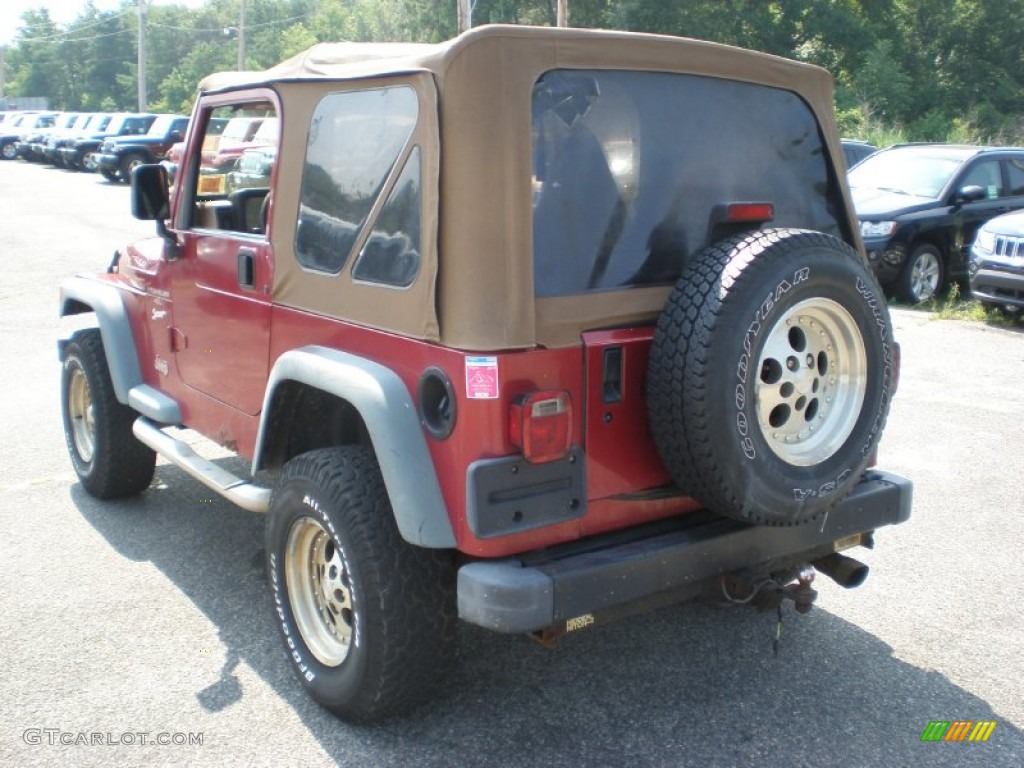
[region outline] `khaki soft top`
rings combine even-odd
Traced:
[[[284,113],[280,160],[272,226],[276,262],[275,301],[471,351],[576,344],[582,329],[653,319],[660,310],[670,288],[642,288],[585,296],[535,299],[533,285],[531,185],[531,96],[534,83],[546,71],[559,68],[636,70],[706,75],[782,88],[798,94],[814,113],[839,173],[845,168],[834,120],[832,79],[824,69],[774,56],[703,41],[650,34],[515,26],[484,26],[441,44],[375,43],[322,43],[265,71],[216,73],[204,79],[199,88],[205,93],[269,87],[278,93]],[[317,101],[329,92],[397,83],[411,83],[421,94],[421,127],[414,138],[424,150],[423,266],[416,284],[406,291],[356,284],[346,272],[330,278],[301,269],[294,259],[293,246],[303,154],[310,117]],[[846,207],[850,233],[857,230],[848,196]]]

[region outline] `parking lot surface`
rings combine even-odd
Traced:
[[[129,215],[128,190],[96,177],[9,161],[0,164],[0,515],[1,616],[0,765],[70,765],[635,766],[1019,766],[1024,764],[1024,614],[1020,598],[1024,567],[1024,333],[894,310],[903,361],[901,382],[881,449],[880,465],[915,480],[915,506],[910,523],[879,532],[876,550],[850,552],[872,567],[866,585],[849,592],[818,576],[818,606],[803,617],[787,606],[779,655],[773,657],[774,614],[692,603],[571,636],[551,651],[523,637],[502,637],[464,624],[459,633],[459,666],[435,701],[407,718],[365,728],[344,725],[313,704],[294,680],[274,624],[263,568],[263,520],[216,497],[176,468],[160,462],[154,486],[138,499],[101,504],[79,488],[66,455],[59,412],[57,285],[75,271],[102,270],[122,243],[153,231]],[[934,721],[996,721],[987,743],[921,742],[923,731]]]

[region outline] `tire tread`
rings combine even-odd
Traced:
[[[320,488],[334,513],[341,517],[334,524],[345,526],[346,552],[350,560],[357,559],[364,613],[361,617],[372,653],[367,656],[366,684],[339,703],[320,698],[320,703],[348,721],[361,722],[374,720],[408,710],[425,700],[444,676],[453,659],[456,621],[454,564],[449,552],[414,547],[400,537],[377,461],[371,450],[360,445],[313,450],[290,461],[281,473],[271,504],[272,515],[282,488],[295,479],[310,481]],[[275,547],[268,524],[268,553]]]
[[[134,410],[118,401],[114,392],[101,335],[98,329],[92,328],[75,332],[68,344],[64,355],[65,371],[63,375],[62,402],[66,440],[73,464],[82,484],[92,496],[102,499],[122,498],[136,495],[148,488],[154,476],[156,453],[133,436],[132,425],[138,415]],[[71,432],[67,398],[68,361],[76,359],[87,379],[94,408],[95,445],[91,462],[86,463],[78,456]]]
[[[716,443],[730,427],[714,420],[712,403],[723,394],[711,390],[711,373],[722,361],[715,348],[723,324],[749,321],[729,296],[743,286],[768,284],[765,278],[776,262],[799,248],[820,247],[843,251],[836,256],[860,259],[854,251],[837,239],[820,232],[794,229],[774,229],[732,236],[719,241],[689,259],[658,320],[651,348],[647,385],[648,412],[652,435],[664,462],[677,485],[711,509],[724,515],[757,524],[788,525],[805,523],[815,519],[844,496],[839,493],[812,514],[761,511],[727,477],[723,466],[716,461]],[[866,266],[863,275],[875,283]]]

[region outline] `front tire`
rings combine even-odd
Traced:
[[[942,255],[934,245],[924,244],[915,248],[908,257],[899,277],[897,291],[900,298],[912,304],[919,304],[935,297],[944,285],[944,272]]]
[[[651,349],[648,376],[649,425],[663,461],[676,484],[716,513],[755,524],[786,525],[805,523],[828,511],[856,485],[877,445],[887,415],[894,382],[892,328],[883,296],[870,270],[850,247],[829,235],[801,230],[771,230],[727,238],[690,258],[658,321]]]
[[[99,329],[87,329],[74,334],[65,349],[63,360],[62,387],[62,412],[66,443],[74,469],[83,487],[94,497],[108,499],[138,495],[150,485],[155,469],[155,452],[140,442],[132,433],[132,425],[138,414],[118,401],[115,395]]]
[[[272,497],[266,537],[268,574],[277,616],[292,667],[313,699],[343,719],[360,723],[404,711],[426,699],[445,672],[454,654],[455,600],[455,568],[450,553],[410,546],[399,534],[380,471],[372,452],[358,445],[312,451],[290,461],[281,472]]]
[[[132,171],[137,167],[145,163],[145,159],[140,155],[134,154],[126,157],[120,162],[119,170],[120,180],[126,184],[130,184]]]

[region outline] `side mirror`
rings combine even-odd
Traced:
[[[173,130],[168,136],[168,141],[172,143],[176,143],[184,141],[184,136],[182,132],[177,130]]]
[[[169,217],[169,204],[168,185],[166,169],[162,165],[156,164],[145,164],[138,166],[132,170],[131,178],[132,200],[132,212],[134,217],[141,220],[152,220],[163,221]]]
[[[968,185],[959,189],[954,196],[954,202],[959,203],[978,201],[987,198],[987,193],[983,187],[975,185]]]
[[[167,171],[162,164],[142,164],[133,169],[131,174],[132,212],[136,219],[155,221],[158,235],[165,240],[168,247],[169,258],[176,258],[178,253],[178,242],[166,228],[165,222],[170,216],[170,212]]]

